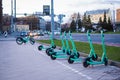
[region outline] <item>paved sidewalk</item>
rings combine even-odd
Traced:
[[[116,68],[118,67],[107,65],[109,66],[100,65],[96,65],[92,67],[88,68],[84,68],[82,65],[82,63],[69,64],[66,59],[58,59],[54,61],[50,59],[51,58],[46,55],[45,51],[38,51],[37,47],[41,44],[36,43],[33,45],[29,44],[17,45],[15,41],[11,41],[7,40],[9,41],[0,41],[0,47],[1,45],[0,52],[0,80],[120,80],[120,68]]]

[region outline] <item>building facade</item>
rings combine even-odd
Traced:
[[[39,25],[41,30],[45,31],[46,29],[46,21],[41,17],[39,17],[39,22],[40,24]]]
[[[116,22],[120,22],[120,8],[116,10]]]
[[[20,24],[22,25],[18,24],[20,25],[16,25],[16,31],[20,32],[23,31],[29,31],[29,25],[24,25]]]
[[[106,12],[106,17],[108,21],[109,16],[111,19],[111,13],[110,9],[97,9],[99,10],[86,11],[86,15],[90,15],[91,21],[93,23],[97,24],[99,21],[100,16],[101,17],[103,21],[104,17],[104,13]]]

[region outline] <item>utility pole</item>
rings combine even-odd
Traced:
[[[51,0],[51,26],[52,36],[54,39],[54,4],[53,0]]]
[[[16,0],[12,1],[14,0],[11,0],[11,32],[14,32],[16,27]]]

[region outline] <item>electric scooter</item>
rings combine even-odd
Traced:
[[[38,50],[42,51],[40,50],[46,50],[46,53],[49,57],[50,55],[49,54],[49,50],[51,50],[51,48],[55,49],[56,48],[56,44],[55,46],[54,41],[52,37],[52,33],[50,36],[51,43],[50,46],[44,46],[42,45],[38,46]]]
[[[62,37],[62,33],[61,35],[60,38],[61,36],[62,49],[60,50],[53,50],[50,52],[51,56],[51,59],[54,60],[57,58],[61,58],[64,59],[68,58],[68,54],[70,54],[70,52],[69,47],[66,48],[67,45],[68,47],[69,46],[68,41],[66,37],[66,33],[65,31]],[[66,42],[66,46],[65,47],[65,42]]]
[[[71,32],[69,30],[69,34],[71,45],[72,43],[72,49],[70,57],[69,55],[68,63],[72,64],[74,62],[81,62],[81,59],[79,58],[80,56],[80,54],[77,50],[75,44],[71,35]]]
[[[97,60],[98,58],[97,54],[96,54],[93,46],[92,41],[90,37],[90,30],[88,30],[87,33],[88,40],[90,45],[90,50],[91,48],[89,55],[87,55],[93,59],[93,60]]]
[[[29,42],[33,45],[35,42],[35,41],[32,37],[28,36],[23,36],[25,37],[17,37],[16,39],[16,43],[19,45],[23,45],[21,44]]]
[[[103,53],[100,61],[96,61],[92,60],[95,58],[93,58],[90,56],[89,56],[84,60],[83,65],[85,68],[89,66],[89,65],[93,65],[104,64],[106,67],[108,64],[108,58],[107,58],[105,46],[104,41],[104,35],[102,30],[101,33],[102,47]],[[92,39],[88,40],[91,41],[91,40]],[[90,43],[91,43],[91,42],[90,41]]]

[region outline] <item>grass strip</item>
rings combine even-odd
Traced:
[[[110,46],[105,46],[106,48],[107,55],[108,59],[120,62],[120,47]],[[90,50],[90,48],[89,43],[85,42],[78,42],[76,41],[75,43],[77,50],[84,53],[89,54]],[[102,49],[102,45],[100,44],[93,44],[95,52],[99,57],[101,57],[103,52]],[[59,40],[54,40],[55,44],[60,47],[62,46],[61,41]],[[50,40],[38,40],[38,42],[42,42],[45,43],[50,44]],[[70,47],[72,50],[72,47],[70,41],[69,42]]]

